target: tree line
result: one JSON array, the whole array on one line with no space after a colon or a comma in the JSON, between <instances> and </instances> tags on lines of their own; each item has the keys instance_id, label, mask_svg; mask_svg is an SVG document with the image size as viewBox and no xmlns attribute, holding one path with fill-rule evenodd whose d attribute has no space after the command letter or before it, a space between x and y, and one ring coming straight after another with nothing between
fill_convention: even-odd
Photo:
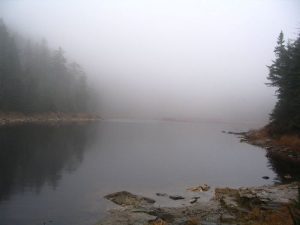
<instances>
[{"instance_id":1,"label":"tree line","mask_svg":"<svg viewBox=\"0 0 300 225\"><path fill-rule=\"evenodd\" d=\"M297 40L285 42L283 32L281 32L279 36L277 41L277 45L274 51L275 55L275 59L272 64L273 65L268 66L269 70L268 80L270 81L267 85L271 86L276 87L276 93L278 100L270 116L271 121L270 126L274 133L300 133L300 35L299 33Z\"/></svg>"},{"instance_id":2,"label":"tree line","mask_svg":"<svg viewBox=\"0 0 300 225\"><path fill-rule=\"evenodd\" d=\"M41 113L44 112L85 112L89 110L88 105L91 96L87 86L87 80L84 72L77 63L69 63L64 56L64 51L60 48L53 50L49 49L45 40L35 43L29 41L25 41L21 44L16 42L17 36L11 34L1 19L0 21L0 111L5 112Z\"/></svg>"}]
</instances>

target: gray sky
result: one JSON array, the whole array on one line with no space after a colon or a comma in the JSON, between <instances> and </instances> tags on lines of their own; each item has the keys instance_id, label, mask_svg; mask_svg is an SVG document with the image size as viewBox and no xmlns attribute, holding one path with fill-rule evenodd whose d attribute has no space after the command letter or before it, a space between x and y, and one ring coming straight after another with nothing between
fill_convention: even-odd
<instances>
[{"instance_id":1,"label":"gray sky","mask_svg":"<svg viewBox=\"0 0 300 225\"><path fill-rule=\"evenodd\" d=\"M15 0L0 2L0 15L11 28L26 36L38 40L43 37L47 39L50 47L62 46L68 57L80 63L89 75L90 81L97 85L102 108L101 113L106 117L154 118L163 117L172 117L202 119L213 119L227 121L245 121L258 122L265 121L275 102L274 90L264 85L268 71L266 67L274 57L273 52L280 29L290 38L295 38L300 24L300 0L294 0L172 0L55 0Z\"/></svg>"}]
</instances>

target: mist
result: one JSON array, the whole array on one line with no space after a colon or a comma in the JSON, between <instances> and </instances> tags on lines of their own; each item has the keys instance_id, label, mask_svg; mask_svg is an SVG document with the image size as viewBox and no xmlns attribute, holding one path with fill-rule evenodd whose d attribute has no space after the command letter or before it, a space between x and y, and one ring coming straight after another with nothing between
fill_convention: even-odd
<instances>
[{"instance_id":1,"label":"mist","mask_svg":"<svg viewBox=\"0 0 300 225\"><path fill-rule=\"evenodd\" d=\"M42 1L30 0L16 0L12 1L0 1L0 16L13 31L36 40L47 39L49 46L56 48L61 45L68 57L80 63L88 75L89 81L97 91L99 97L100 113L103 118L159 119L164 118L172 118L188 120L204 120L265 123L276 101L275 90L266 86L268 70L266 66L271 64L274 57L273 52L279 32L283 31L287 38L296 38L300 22L300 2L296 0L285 1L281 0L223 1L219 0L207 1L170 1L166 0L158 1L114 1L46 0Z\"/></svg>"}]
</instances>

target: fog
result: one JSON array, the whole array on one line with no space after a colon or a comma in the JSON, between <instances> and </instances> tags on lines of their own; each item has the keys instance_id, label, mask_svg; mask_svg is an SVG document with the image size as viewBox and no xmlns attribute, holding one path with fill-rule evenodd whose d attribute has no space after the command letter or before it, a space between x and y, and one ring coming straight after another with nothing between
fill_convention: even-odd
<instances>
[{"instance_id":1,"label":"fog","mask_svg":"<svg viewBox=\"0 0 300 225\"><path fill-rule=\"evenodd\" d=\"M248 122L265 123L276 101L274 89L266 87L268 68L274 56L273 52L278 34L282 30L287 38L295 38L300 26L300 2L296 0L246 0L242 1L226 0L188 0L184 1L158 0L147 1L143 0L84 0L6 0L0 2L0 16L13 31L36 40L46 38L50 47L56 48L61 45L67 56L81 64L88 75L90 83L96 87L99 96L100 114L105 118L124 118L143 119L174 118L188 120L203 120Z\"/></svg>"}]
</instances>

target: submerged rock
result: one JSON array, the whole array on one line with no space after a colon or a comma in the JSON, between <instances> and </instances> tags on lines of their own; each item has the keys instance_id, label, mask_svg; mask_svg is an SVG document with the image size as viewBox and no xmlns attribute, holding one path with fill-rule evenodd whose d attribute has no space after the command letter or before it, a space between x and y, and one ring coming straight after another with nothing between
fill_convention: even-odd
<instances>
[{"instance_id":1,"label":"submerged rock","mask_svg":"<svg viewBox=\"0 0 300 225\"><path fill-rule=\"evenodd\" d=\"M244 135L247 133L245 132L238 132L228 131L227 134L240 135Z\"/></svg>"},{"instance_id":2,"label":"submerged rock","mask_svg":"<svg viewBox=\"0 0 300 225\"><path fill-rule=\"evenodd\" d=\"M156 196L163 197L169 196L165 193L156 193Z\"/></svg>"},{"instance_id":3,"label":"submerged rock","mask_svg":"<svg viewBox=\"0 0 300 225\"><path fill-rule=\"evenodd\" d=\"M116 192L105 196L105 198L119 205L126 206L141 206L155 203L155 200L142 196L135 195L129 192L125 191L120 191L122 192Z\"/></svg>"}]
</instances>

